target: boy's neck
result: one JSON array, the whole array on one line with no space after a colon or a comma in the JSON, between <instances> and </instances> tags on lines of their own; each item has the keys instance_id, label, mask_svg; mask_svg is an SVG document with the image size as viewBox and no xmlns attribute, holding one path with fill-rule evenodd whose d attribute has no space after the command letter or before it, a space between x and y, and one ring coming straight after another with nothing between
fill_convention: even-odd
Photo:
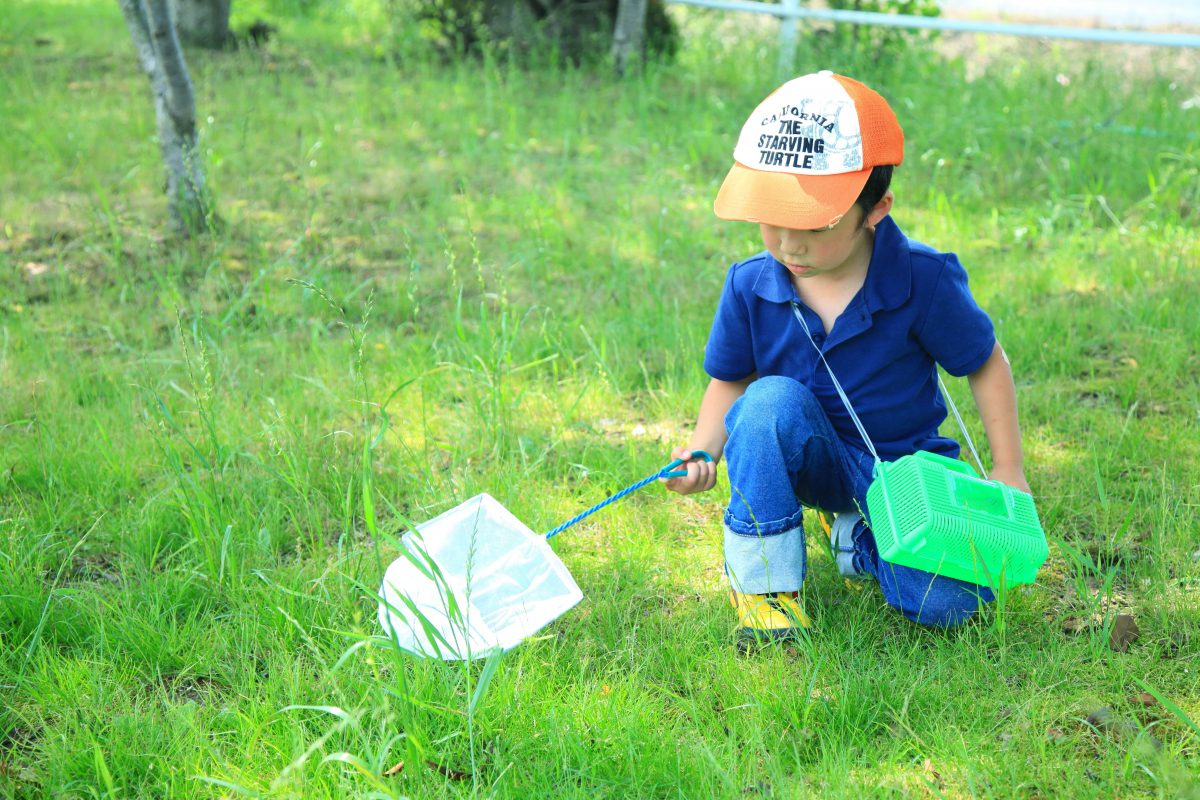
<instances>
[{"instance_id":1,"label":"boy's neck","mask_svg":"<svg viewBox=\"0 0 1200 800\"><path fill-rule=\"evenodd\" d=\"M841 269L824 274L805 278L795 275L789 275L790 279L800 298L807 303L810 293L814 299L833 295L840 295L848 292L851 298L865 282L873 252L873 246L875 233L874 226L864 226L856 247Z\"/></svg>"},{"instance_id":2,"label":"boy's neck","mask_svg":"<svg viewBox=\"0 0 1200 800\"><path fill-rule=\"evenodd\" d=\"M837 320L863 286L867 275L873 250L874 232L873 226L864 230L858 247L842 269L829 274L802 279L794 275L790 276L798 297L819 316L826 334L831 334Z\"/></svg>"}]
</instances>

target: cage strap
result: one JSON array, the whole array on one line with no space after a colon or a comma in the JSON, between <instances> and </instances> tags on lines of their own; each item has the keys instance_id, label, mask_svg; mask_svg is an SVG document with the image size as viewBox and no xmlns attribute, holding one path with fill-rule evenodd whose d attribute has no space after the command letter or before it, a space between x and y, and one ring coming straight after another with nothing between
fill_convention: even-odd
<instances>
[{"instance_id":1,"label":"cage strap","mask_svg":"<svg viewBox=\"0 0 1200 800\"><path fill-rule=\"evenodd\" d=\"M850 415L855 426L875 461L877 466L881 461L874 445L827 360L824 353L816 343L801 310L799 302L792 300L791 305L794 314L830 376L836 391ZM978 453L955 404L935 364L940 391L947 402L975 460L979 467L981 474L985 479L987 475Z\"/></svg>"}]
</instances>

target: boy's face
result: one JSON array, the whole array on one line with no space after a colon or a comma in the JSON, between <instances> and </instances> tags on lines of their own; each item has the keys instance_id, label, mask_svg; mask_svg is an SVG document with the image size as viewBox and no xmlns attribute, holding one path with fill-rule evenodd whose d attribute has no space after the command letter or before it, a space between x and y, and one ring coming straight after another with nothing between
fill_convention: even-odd
<instances>
[{"instance_id":1,"label":"boy's face","mask_svg":"<svg viewBox=\"0 0 1200 800\"><path fill-rule=\"evenodd\" d=\"M821 277L834 278L850 272L855 268L865 268L870 260L873 227L890 211L893 199L890 190L868 215L856 204L833 226L818 230L799 230L759 223L763 242L770 254L787 268L794 278L805 279Z\"/></svg>"}]
</instances>

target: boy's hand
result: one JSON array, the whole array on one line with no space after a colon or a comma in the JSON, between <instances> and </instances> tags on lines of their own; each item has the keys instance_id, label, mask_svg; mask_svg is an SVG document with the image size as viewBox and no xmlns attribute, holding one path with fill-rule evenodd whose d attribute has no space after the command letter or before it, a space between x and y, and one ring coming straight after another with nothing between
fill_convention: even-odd
<instances>
[{"instance_id":1,"label":"boy's hand","mask_svg":"<svg viewBox=\"0 0 1200 800\"><path fill-rule=\"evenodd\" d=\"M677 448L672 451L672 459L682 459L686 461L679 469L687 469L687 476L667 479L660 479L667 489L683 495L707 491L715 485L716 477L716 463L699 459L688 461L692 456L692 451L685 448Z\"/></svg>"},{"instance_id":2,"label":"boy's hand","mask_svg":"<svg viewBox=\"0 0 1200 800\"><path fill-rule=\"evenodd\" d=\"M1030 487L1025 477L1022 469L1018 467L1012 468L1001 466L994 466L988 476L991 479L999 482L1026 493L1032 494Z\"/></svg>"}]
</instances>

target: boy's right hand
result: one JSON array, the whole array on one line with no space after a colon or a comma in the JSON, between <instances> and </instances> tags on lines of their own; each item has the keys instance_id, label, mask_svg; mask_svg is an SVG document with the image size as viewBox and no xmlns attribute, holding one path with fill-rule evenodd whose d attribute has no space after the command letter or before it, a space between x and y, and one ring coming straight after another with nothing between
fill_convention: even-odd
<instances>
[{"instance_id":1,"label":"boy's right hand","mask_svg":"<svg viewBox=\"0 0 1200 800\"><path fill-rule=\"evenodd\" d=\"M692 451L683 447L672 450L672 459L683 459L686 463L679 468L687 470L687 475L675 478L660 479L667 489L684 495L706 491L712 488L716 481L716 462L698 459L692 461Z\"/></svg>"}]
</instances>

